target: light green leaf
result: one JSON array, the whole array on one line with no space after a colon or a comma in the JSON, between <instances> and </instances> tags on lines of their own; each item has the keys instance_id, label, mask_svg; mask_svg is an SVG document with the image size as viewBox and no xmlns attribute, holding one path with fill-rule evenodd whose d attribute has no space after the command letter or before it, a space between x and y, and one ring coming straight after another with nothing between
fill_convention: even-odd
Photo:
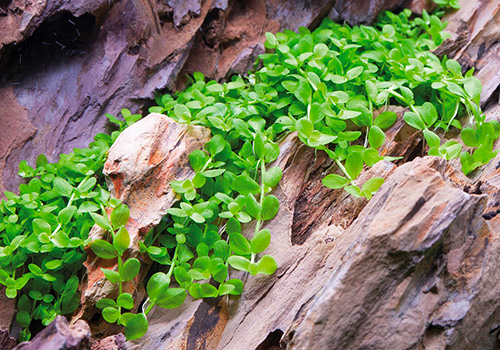
<instances>
[{"instance_id":1,"label":"light green leaf","mask_svg":"<svg viewBox=\"0 0 500 350\"><path fill-rule=\"evenodd\" d=\"M382 130L382 129L375 125L370 128L368 138L370 146L374 149L378 149L382 145L385 140L385 134Z\"/></svg>"},{"instance_id":2,"label":"light green leaf","mask_svg":"<svg viewBox=\"0 0 500 350\"><path fill-rule=\"evenodd\" d=\"M353 179L357 178L361 172L363 168L363 162L361 153L357 152L353 152L348 155L345 163L345 167L347 172L351 177Z\"/></svg>"},{"instance_id":3,"label":"light green leaf","mask_svg":"<svg viewBox=\"0 0 500 350\"><path fill-rule=\"evenodd\" d=\"M257 264L258 266L258 272L262 274L268 275L272 275L277 269L277 264L275 260L272 256L268 255L265 255L261 257Z\"/></svg>"},{"instance_id":4,"label":"light green leaf","mask_svg":"<svg viewBox=\"0 0 500 350\"><path fill-rule=\"evenodd\" d=\"M334 174L328 174L322 181L323 185L329 188L334 189L338 189L342 188L349 183L349 179L346 178L340 175Z\"/></svg>"},{"instance_id":5,"label":"light green leaf","mask_svg":"<svg viewBox=\"0 0 500 350\"><path fill-rule=\"evenodd\" d=\"M251 245L251 252L255 254L259 253L265 250L269 246L271 239L271 234L270 230L266 229L264 229L255 234L250 243Z\"/></svg>"}]
</instances>

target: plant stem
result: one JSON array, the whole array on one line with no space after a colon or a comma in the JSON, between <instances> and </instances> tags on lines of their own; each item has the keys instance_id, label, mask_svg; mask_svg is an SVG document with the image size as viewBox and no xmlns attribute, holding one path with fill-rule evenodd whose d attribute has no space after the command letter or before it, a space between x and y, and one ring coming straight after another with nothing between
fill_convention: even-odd
<instances>
[{"instance_id":1,"label":"plant stem","mask_svg":"<svg viewBox=\"0 0 500 350\"><path fill-rule=\"evenodd\" d=\"M265 168L265 161L260 159L261 163L261 189L259 202L261 210L261 212L256 223L254 234L254 236L259 232L261 227L262 221L262 217L263 201L265 197L265 191L264 176L266 171ZM255 259L255 255L256 254L252 253L251 258L251 262L254 263Z\"/></svg>"},{"instance_id":2,"label":"plant stem","mask_svg":"<svg viewBox=\"0 0 500 350\"><path fill-rule=\"evenodd\" d=\"M121 255L118 255L117 261L118 267L119 274L122 268L122 259ZM121 277L120 275L119 284L119 295L121 295L123 291L123 282ZM118 310L121 315L121 306L118 306Z\"/></svg>"},{"instance_id":3,"label":"plant stem","mask_svg":"<svg viewBox=\"0 0 500 350\"><path fill-rule=\"evenodd\" d=\"M170 280L171 277L175 266L176 265L177 255L177 246L176 247L169 270L166 275L168 280ZM144 303L147 304L146 310L145 308L144 313L147 316L152 309L155 304L154 303L150 301L149 296Z\"/></svg>"}]
</instances>

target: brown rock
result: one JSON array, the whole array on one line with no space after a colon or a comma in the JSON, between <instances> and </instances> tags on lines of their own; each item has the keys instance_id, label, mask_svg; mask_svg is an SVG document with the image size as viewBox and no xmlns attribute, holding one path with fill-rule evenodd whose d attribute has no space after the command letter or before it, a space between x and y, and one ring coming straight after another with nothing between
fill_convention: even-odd
<instances>
[{"instance_id":1,"label":"brown rock","mask_svg":"<svg viewBox=\"0 0 500 350\"><path fill-rule=\"evenodd\" d=\"M477 300L477 295L469 292L476 289L479 278L484 272L481 267L486 257L474 247L489 245L492 235L481 215L487 200L486 196L470 195L448 185L443 179L443 161L426 157L401 166L364 209L359 218L339 239L338 246L327 259L327 265L331 264L332 276L322 291L318 294L300 326L296 328L290 349L331 348L356 349L364 348L379 349L399 349L422 348L424 339L439 332L453 349L464 348L456 342L453 330L467 314L478 312L471 309L471 302ZM489 338L488 332L478 333L472 338L467 338L475 344L481 344Z\"/></svg>"},{"instance_id":2,"label":"brown rock","mask_svg":"<svg viewBox=\"0 0 500 350\"><path fill-rule=\"evenodd\" d=\"M8 330L0 329L0 349L5 350L10 350L14 348L17 344L17 340L11 337Z\"/></svg>"},{"instance_id":3,"label":"brown rock","mask_svg":"<svg viewBox=\"0 0 500 350\"><path fill-rule=\"evenodd\" d=\"M0 287L0 330L4 331L8 331L10 329L11 323L15 315L16 299L12 299L8 298L5 294L6 287L2 285Z\"/></svg>"},{"instance_id":4,"label":"brown rock","mask_svg":"<svg viewBox=\"0 0 500 350\"><path fill-rule=\"evenodd\" d=\"M91 350L91 345L90 330L88 325L85 321L79 320L74 325L69 325L65 317L61 316L57 316L55 320L41 332L36 335L31 341L25 342L20 344L13 349L18 350Z\"/></svg>"}]
</instances>

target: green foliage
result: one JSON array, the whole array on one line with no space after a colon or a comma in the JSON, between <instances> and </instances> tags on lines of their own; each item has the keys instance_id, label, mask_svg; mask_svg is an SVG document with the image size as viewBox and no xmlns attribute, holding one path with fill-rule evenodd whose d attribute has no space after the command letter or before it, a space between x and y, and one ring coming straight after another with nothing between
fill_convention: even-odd
<instances>
[{"instance_id":1,"label":"green foliage","mask_svg":"<svg viewBox=\"0 0 500 350\"><path fill-rule=\"evenodd\" d=\"M167 216L139 242L140 253L154 261L161 271L154 273L146 283L148 298L138 313L130 312L139 306L132 294L122 292L124 283L139 283L140 259L125 258L132 243L126 227L130 214L127 207L109 196L100 174L107 150L119 133L98 136L89 148L62 155L59 163L49 164L44 156L38 157L36 169L21 161L19 175L32 180L20 188L20 195L5 192L7 200L0 203L0 280L10 298L18 297L17 323L23 328L21 339L29 339L31 320L36 319L47 325L57 314L70 314L79 306L78 277L85 254L82 248L89 245L96 257L117 260L117 269L101 269L106 279L119 287L117 299L101 299L97 305L106 321L124 326L127 340L143 336L148 328L147 316L153 307L175 308L181 306L189 293L194 299L242 294L243 280L229 277L231 268L252 275L271 275L279 268L273 257L264 253L271 243L272 232L262 226L278 214L280 201L271 194L282 178L282 169L271 164L279 158L278 138L289 132L297 132L298 138L307 146L326 152L338 169L338 174L327 174L322 183L331 189L342 189L354 196L370 199L384 183L383 178L373 178L360 185L356 180L365 167L371 167L381 160L393 161L397 158L381 156L378 150L385 142L385 133L397 120L396 113L386 110L387 105L399 104L408 107L403 119L411 126L422 131L431 155L452 159L459 157L466 174L494 158L493 143L500 135L500 126L495 122L487 122L478 105L482 86L470 71L463 75L459 64L445 57L441 60L430 52L446 39L445 26L437 16L424 12L422 18L412 19L407 9L398 15L386 11L374 27L340 25L326 20L313 33L303 27L298 32L266 33L268 53L259 56L262 68L245 78L238 76L226 83L206 82L202 73L195 73L191 85L182 92L157 97L158 105L149 111L163 113L180 123L203 125L211 130L212 138L203 149L192 152L188 157L196 176L182 181L173 181L170 185L178 195L179 202L167 211ZM107 114L109 119L122 129L141 118L122 109L123 121ZM456 142L445 140L437 131L447 132L451 127L460 129L463 142L469 151ZM105 239L88 240L88 232L95 223L107 232ZM468 114L467 127L463 127L460 118ZM441 1L452 6L455 1Z\"/></svg>"},{"instance_id":2,"label":"green foliage","mask_svg":"<svg viewBox=\"0 0 500 350\"><path fill-rule=\"evenodd\" d=\"M18 297L18 310L22 311L17 314L16 320L23 329L20 335L20 340L26 340L30 338L29 326L33 320L39 320L43 325L47 325L59 314L71 314L79 307L78 274L86 257L83 249L89 242L88 236L90 228L94 225L93 214L102 208L115 206L117 201L111 199L105 187L101 173L107 151L117 136L117 131L111 135L99 134L87 149L75 149L72 153L60 156L59 162L51 164L44 155L37 157L36 168L32 168L25 162L21 162L19 174L30 181L19 186L19 195L9 192L4 192L7 199L0 202L0 281L7 289L6 293L9 298ZM101 254L107 254L106 245Z\"/></svg>"}]
</instances>

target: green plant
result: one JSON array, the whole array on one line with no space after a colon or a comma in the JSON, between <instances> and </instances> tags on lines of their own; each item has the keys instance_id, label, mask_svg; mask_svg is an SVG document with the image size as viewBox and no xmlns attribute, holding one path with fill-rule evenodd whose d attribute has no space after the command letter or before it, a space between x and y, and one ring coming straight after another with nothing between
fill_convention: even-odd
<instances>
[{"instance_id":1,"label":"green plant","mask_svg":"<svg viewBox=\"0 0 500 350\"><path fill-rule=\"evenodd\" d=\"M168 210L168 215L139 242L139 251L157 264L155 272L145 285L149 298L142 304L129 293L123 293L123 283L135 279L140 269L139 259L125 259L131 241L125 226L129 218L128 208L109 195L100 176L106 152L119 133L98 136L90 148L63 155L58 163L50 164L41 155L34 170L22 161L19 174L33 180L21 186L19 196L9 192L0 205L0 229L2 240L0 255L0 283L6 285L9 298L19 294L17 321L23 328L22 339L28 339L31 319L40 319L45 325L58 314L72 313L78 306L78 276L86 244L100 259L117 259L117 270L103 269L104 276L118 287L117 299L101 299L97 305L106 321L123 325L128 339L138 338L148 330L147 316L154 306L173 308L180 306L189 294L195 299L243 293L243 280L230 277L230 267L251 274L272 275L278 267L274 258L264 253L270 243L272 234L263 224L278 214L279 200L270 192L279 184L283 170L271 164L279 157L279 139L293 131L303 143L327 154L333 161L337 173L327 174L322 183L331 189L343 189L354 196L370 199L385 181L381 178L373 178L360 185L357 179L364 167L370 167L382 160L392 161L398 158L380 156L379 149L385 141L385 131L397 121L397 114L386 109L389 104L408 107L403 119L411 126L421 131L429 147L429 154L451 159L460 157L463 171L467 174L494 158L493 143L500 135L500 124L486 119L479 107L481 85L470 71L463 75L459 64L445 57L441 59L430 52L448 37L442 30L447 26L438 17L424 12L421 18L412 18L407 9L398 15L387 12L381 15L374 27L341 25L326 20L313 33L303 27L298 32L266 33L268 53L260 56L261 69L245 78L237 75L228 83L206 82L202 73L195 73L191 85L182 92L157 97L158 105L149 111L163 113L180 123L202 125L210 129L213 136L203 149L192 152L188 157L195 174L193 178L170 183L179 198L178 204ZM122 109L125 121L106 115L122 129L141 117ZM90 240L87 233L94 222L106 231L109 239ZM450 128L460 128L463 144L450 140L441 142ZM138 312L123 311L139 308Z\"/></svg>"},{"instance_id":2,"label":"green plant","mask_svg":"<svg viewBox=\"0 0 500 350\"><path fill-rule=\"evenodd\" d=\"M57 314L71 314L81 305L78 290L80 269L87 256L82 248L90 243L88 236L89 230L94 225L93 214L104 207L115 207L120 202L110 197L105 187L102 170L107 151L120 132L114 132L111 136L99 133L87 149L75 149L73 153L61 155L57 163L49 163L43 154L38 157L35 170L24 161L19 164L19 175L31 181L19 186L19 195L9 192L4 193L7 199L0 202L0 283L6 287L6 295L10 298L18 297L16 321L23 329L20 335L20 340L26 340L30 338L29 326L34 319L45 325L49 324ZM123 123L123 127L132 123L131 114L126 110L122 112L128 121Z\"/></svg>"}]
</instances>

